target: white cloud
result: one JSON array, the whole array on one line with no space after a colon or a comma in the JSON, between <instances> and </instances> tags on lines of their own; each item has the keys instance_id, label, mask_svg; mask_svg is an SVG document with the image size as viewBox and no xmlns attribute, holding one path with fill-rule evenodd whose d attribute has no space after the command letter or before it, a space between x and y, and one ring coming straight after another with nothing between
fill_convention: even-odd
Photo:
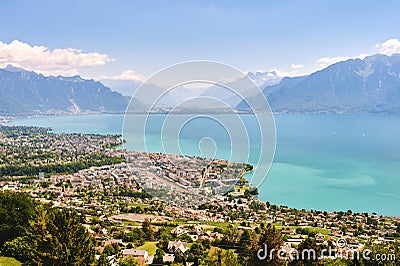
<instances>
[{"instance_id":1,"label":"white cloud","mask_svg":"<svg viewBox=\"0 0 400 266\"><path fill-rule=\"evenodd\" d=\"M294 69L287 71L282 70L278 69L274 69L270 70L273 71L280 77L291 77L300 75L296 69Z\"/></svg>"},{"instance_id":2,"label":"white cloud","mask_svg":"<svg viewBox=\"0 0 400 266\"><path fill-rule=\"evenodd\" d=\"M396 39L390 39L385 42L384 43L375 45L376 48L379 48L379 53L387 55L391 55L395 53L400 53L400 40Z\"/></svg>"},{"instance_id":3,"label":"white cloud","mask_svg":"<svg viewBox=\"0 0 400 266\"><path fill-rule=\"evenodd\" d=\"M140 81L144 81L144 76L135 72L132 70L127 70L118 75L114 76L110 76L104 75L97 78L100 80L129 80Z\"/></svg>"},{"instance_id":4,"label":"white cloud","mask_svg":"<svg viewBox=\"0 0 400 266\"><path fill-rule=\"evenodd\" d=\"M396 53L400 53L400 40L398 39L393 38L386 41L382 43L375 44L374 47L378 50L374 53L384 54L389 56ZM349 59L354 59L356 58L363 59L367 56L372 55L370 54L366 54L364 53L357 56L349 57L351 56L347 56L327 57L319 58L316 62L318 63L320 67L326 67L330 65L341 61L345 61Z\"/></svg>"},{"instance_id":5,"label":"white cloud","mask_svg":"<svg viewBox=\"0 0 400 266\"><path fill-rule=\"evenodd\" d=\"M356 58L360 59L364 59L364 58L369 55L364 53L357 56L351 57L346 56L328 57L319 58L316 62L318 63L320 67L324 67L323 68L336 63L338 62L345 61L351 59L356 59Z\"/></svg>"},{"instance_id":6,"label":"white cloud","mask_svg":"<svg viewBox=\"0 0 400 266\"><path fill-rule=\"evenodd\" d=\"M18 67L28 70L33 71L47 75L73 75L78 73L79 68L84 67L92 67L101 66L113 60L106 54L102 54L95 52L85 53L78 49L72 48L57 48L52 50L44 46L31 46L30 44L15 40L8 44L0 41L0 67L3 68L9 64Z\"/></svg>"},{"instance_id":7,"label":"white cloud","mask_svg":"<svg viewBox=\"0 0 400 266\"><path fill-rule=\"evenodd\" d=\"M290 68L280 69L274 69L270 70L273 71L280 77L293 77L306 75L310 74L310 70L305 68L307 67L303 64L292 64L291 63Z\"/></svg>"},{"instance_id":8,"label":"white cloud","mask_svg":"<svg viewBox=\"0 0 400 266\"><path fill-rule=\"evenodd\" d=\"M27 70L33 71L37 73L43 74L45 76L64 76L68 77L72 76L79 75L78 70L76 69L68 69L70 70L64 69L58 69L46 70L32 69L21 67Z\"/></svg>"},{"instance_id":9,"label":"white cloud","mask_svg":"<svg viewBox=\"0 0 400 266\"><path fill-rule=\"evenodd\" d=\"M291 67L293 69L303 69L304 67L304 65L302 64L292 64Z\"/></svg>"},{"instance_id":10,"label":"white cloud","mask_svg":"<svg viewBox=\"0 0 400 266\"><path fill-rule=\"evenodd\" d=\"M321 67L325 67L330 65L341 61L345 61L349 59L351 59L351 57L342 56L338 56L336 57L324 57L317 60L317 62Z\"/></svg>"}]
</instances>

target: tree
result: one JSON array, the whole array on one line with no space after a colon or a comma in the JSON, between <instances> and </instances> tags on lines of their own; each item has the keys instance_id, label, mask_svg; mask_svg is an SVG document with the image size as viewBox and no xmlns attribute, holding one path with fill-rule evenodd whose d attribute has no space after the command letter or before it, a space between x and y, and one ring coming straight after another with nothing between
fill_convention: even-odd
<instances>
[{"instance_id":1,"label":"tree","mask_svg":"<svg viewBox=\"0 0 400 266\"><path fill-rule=\"evenodd\" d=\"M163 262L163 257L165 254L165 253L162 249L158 248L156 251L156 253L154 257L153 262L155 264L162 264Z\"/></svg>"},{"instance_id":2,"label":"tree","mask_svg":"<svg viewBox=\"0 0 400 266\"><path fill-rule=\"evenodd\" d=\"M320 261L320 265L329 266L340 266L353 265L357 265L359 264L354 264L350 261L345 259L341 259L337 258L338 259L325 259ZM314 264L316 264L315 262Z\"/></svg>"},{"instance_id":3,"label":"tree","mask_svg":"<svg viewBox=\"0 0 400 266\"><path fill-rule=\"evenodd\" d=\"M283 243L283 239L281 233L270 224L268 224L261 230L260 235L253 231L249 232L250 234L250 240L247 245L244 246L244 250L241 255L241 259L245 265L250 265L254 266L263 265L279 265L283 262L278 258L278 254L274 253L272 257L269 256L269 251L273 250L279 250Z\"/></svg>"},{"instance_id":4,"label":"tree","mask_svg":"<svg viewBox=\"0 0 400 266\"><path fill-rule=\"evenodd\" d=\"M244 193L244 197L248 199L250 199L252 195L248 189L246 189Z\"/></svg>"},{"instance_id":5,"label":"tree","mask_svg":"<svg viewBox=\"0 0 400 266\"><path fill-rule=\"evenodd\" d=\"M120 260L119 263L120 266L140 266L140 264L138 260L132 255L129 255L125 257Z\"/></svg>"},{"instance_id":6,"label":"tree","mask_svg":"<svg viewBox=\"0 0 400 266\"><path fill-rule=\"evenodd\" d=\"M230 226L226 228L224 232L224 236L222 240L222 244L234 247L236 246L238 241L239 235L238 230L237 228L233 226Z\"/></svg>"},{"instance_id":7,"label":"tree","mask_svg":"<svg viewBox=\"0 0 400 266\"><path fill-rule=\"evenodd\" d=\"M33 261L38 264L51 265L91 265L94 261L94 241L82 224L82 219L77 212L72 210L51 208L47 206L40 205L37 212L38 214L37 219L31 222L31 229L28 236L31 241L31 246L34 250L33 255Z\"/></svg>"},{"instance_id":8,"label":"tree","mask_svg":"<svg viewBox=\"0 0 400 266\"><path fill-rule=\"evenodd\" d=\"M193 242L192 238L189 236L191 235L185 234L182 235L177 238L182 241L190 243Z\"/></svg>"},{"instance_id":9,"label":"tree","mask_svg":"<svg viewBox=\"0 0 400 266\"><path fill-rule=\"evenodd\" d=\"M158 240L159 238L158 244L157 242L157 247L161 249L166 252L168 251L168 244L169 242L172 238L170 234L166 234L163 233L159 236Z\"/></svg>"},{"instance_id":10,"label":"tree","mask_svg":"<svg viewBox=\"0 0 400 266\"><path fill-rule=\"evenodd\" d=\"M138 228L134 228L128 233L123 235L122 239L126 242L133 242L135 240L139 240L143 238L144 237L144 233L142 229Z\"/></svg>"},{"instance_id":11,"label":"tree","mask_svg":"<svg viewBox=\"0 0 400 266\"><path fill-rule=\"evenodd\" d=\"M221 266L222 260L222 250L220 249L215 249L210 252L209 253L206 257L202 263L202 265L207 266Z\"/></svg>"},{"instance_id":12,"label":"tree","mask_svg":"<svg viewBox=\"0 0 400 266\"><path fill-rule=\"evenodd\" d=\"M250 240L250 235L249 230L244 230L240 237L239 244L242 248L243 247L250 244L251 238Z\"/></svg>"},{"instance_id":13,"label":"tree","mask_svg":"<svg viewBox=\"0 0 400 266\"><path fill-rule=\"evenodd\" d=\"M222 261L221 266L239 266L241 265L237 257L233 251L231 250L227 250L223 253L222 257Z\"/></svg>"},{"instance_id":14,"label":"tree","mask_svg":"<svg viewBox=\"0 0 400 266\"><path fill-rule=\"evenodd\" d=\"M28 242L28 241L25 236L23 237L18 237L6 242L3 246L1 252L2 256L12 257L22 262L30 261L31 260L33 255L33 251Z\"/></svg>"},{"instance_id":15,"label":"tree","mask_svg":"<svg viewBox=\"0 0 400 266\"><path fill-rule=\"evenodd\" d=\"M191 254L199 256L202 256L207 253L207 251L205 247L203 246L201 242L194 242L191 246L189 252Z\"/></svg>"},{"instance_id":16,"label":"tree","mask_svg":"<svg viewBox=\"0 0 400 266\"><path fill-rule=\"evenodd\" d=\"M224 251L220 249L218 249L209 253L204 260L201 265L208 266L240 266L242 265L235 254L232 250L226 250Z\"/></svg>"},{"instance_id":17,"label":"tree","mask_svg":"<svg viewBox=\"0 0 400 266\"><path fill-rule=\"evenodd\" d=\"M107 255L103 252L100 256L100 257L97 263L97 266L111 266L111 264L109 260Z\"/></svg>"},{"instance_id":18,"label":"tree","mask_svg":"<svg viewBox=\"0 0 400 266\"><path fill-rule=\"evenodd\" d=\"M290 263L290 265L311 265L315 264L318 260L318 258L320 255L323 247L317 245L315 238L311 237L307 237L306 239L301 242L297 248L297 249L299 256L298 260L295 260Z\"/></svg>"},{"instance_id":19,"label":"tree","mask_svg":"<svg viewBox=\"0 0 400 266\"><path fill-rule=\"evenodd\" d=\"M104 247L103 253L108 256L110 256L115 255L119 253L120 249L119 245L117 243L113 243L113 244L108 245Z\"/></svg>"},{"instance_id":20,"label":"tree","mask_svg":"<svg viewBox=\"0 0 400 266\"><path fill-rule=\"evenodd\" d=\"M154 239L154 230L149 219L145 219L142 224L142 230L144 234L145 239L151 241L155 240Z\"/></svg>"},{"instance_id":21,"label":"tree","mask_svg":"<svg viewBox=\"0 0 400 266\"><path fill-rule=\"evenodd\" d=\"M181 263L185 265L186 265L186 261L185 257L178 252L178 253L175 254L174 262Z\"/></svg>"},{"instance_id":22,"label":"tree","mask_svg":"<svg viewBox=\"0 0 400 266\"><path fill-rule=\"evenodd\" d=\"M7 191L0 191L0 249L2 248L5 242L12 240L17 237L25 235L27 230L29 227L29 221L35 217L35 205L34 201L30 198L28 194L22 193L18 193Z\"/></svg>"}]
</instances>

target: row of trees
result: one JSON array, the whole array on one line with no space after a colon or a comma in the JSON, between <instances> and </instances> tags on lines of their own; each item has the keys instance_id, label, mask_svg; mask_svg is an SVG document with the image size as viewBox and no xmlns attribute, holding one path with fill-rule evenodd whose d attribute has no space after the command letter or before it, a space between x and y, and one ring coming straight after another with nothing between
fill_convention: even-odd
<instances>
[{"instance_id":1,"label":"row of trees","mask_svg":"<svg viewBox=\"0 0 400 266\"><path fill-rule=\"evenodd\" d=\"M126 160L122 157L111 157L100 154L90 154L76 162L61 163L57 164L33 165L8 165L0 167L0 176L37 176L39 172L43 172L47 174L62 173L70 174L76 172L80 170L89 168L93 166L98 166L115 164L120 163Z\"/></svg>"}]
</instances>

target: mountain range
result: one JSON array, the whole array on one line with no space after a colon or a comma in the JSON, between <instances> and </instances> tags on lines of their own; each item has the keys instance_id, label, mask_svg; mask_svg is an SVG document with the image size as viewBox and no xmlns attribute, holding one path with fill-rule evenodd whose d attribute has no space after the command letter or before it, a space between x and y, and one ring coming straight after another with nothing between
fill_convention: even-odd
<instances>
[{"instance_id":1,"label":"mountain range","mask_svg":"<svg viewBox=\"0 0 400 266\"><path fill-rule=\"evenodd\" d=\"M120 112L124 111L130 98L123 96L119 93L111 91L111 89L96 81L83 79L78 76L68 77L56 76L46 77L40 74L33 72L26 71L22 69L9 66L4 69L0 69L0 114L33 114L56 113L74 113L97 112Z\"/></svg>"},{"instance_id":2,"label":"mountain range","mask_svg":"<svg viewBox=\"0 0 400 266\"><path fill-rule=\"evenodd\" d=\"M276 72L250 72L246 75L262 88L262 94L247 94L250 98L243 100L233 93L229 93L214 86L208 87L193 87L181 86L169 93L157 103L161 110L167 110L187 98L201 96L216 98L240 112L249 112L250 108L245 102L250 101L253 109L260 110L264 105L264 99L263 95L267 98L272 110L279 113L400 113L400 54L395 54L391 56L381 55L369 56L363 59L352 59L336 63L309 75L294 77L279 77ZM0 115L61 113L124 112L131 96L141 84L138 82L104 80L106 86L100 82L79 77L47 76L9 66L4 69L0 69ZM134 99L134 109L140 112L154 103L150 102L154 95L159 95L166 91L162 88L151 84L141 94L140 100ZM208 110L226 108L226 106L216 106L201 100L201 108ZM232 81L232 85L239 81Z\"/></svg>"},{"instance_id":3,"label":"mountain range","mask_svg":"<svg viewBox=\"0 0 400 266\"><path fill-rule=\"evenodd\" d=\"M265 87L262 92L268 100L273 112L299 113L400 113L400 54L395 54L391 56L381 55L369 56L363 59L351 59L331 65L324 69L306 76L282 79L281 82L275 85ZM256 109L261 107L263 99L262 95L256 95L252 100L252 107ZM249 111L249 108L245 101L238 104L237 109L243 111Z\"/></svg>"},{"instance_id":4,"label":"mountain range","mask_svg":"<svg viewBox=\"0 0 400 266\"><path fill-rule=\"evenodd\" d=\"M131 97L136 91L142 83L141 81L133 80L126 80L120 79L116 80L114 79L106 78L99 81L114 91L121 93L122 95ZM265 71L267 72L260 71L255 72L248 72L247 75L251 80L255 82L259 87L263 88L269 85L273 85L279 83L283 77L278 75L275 71ZM194 92L186 91L191 94L196 93L194 94L200 95L204 90L200 92ZM176 95L178 98L181 93L176 93Z\"/></svg>"},{"instance_id":5,"label":"mountain range","mask_svg":"<svg viewBox=\"0 0 400 266\"><path fill-rule=\"evenodd\" d=\"M228 106L235 109L238 104L242 101L241 97L233 92L219 86L214 85L205 90L200 96L205 96L219 99L220 101L224 103L224 106ZM275 71L268 72L264 72L258 71L256 72L249 72L245 75L252 80L258 87L263 88L269 85L273 85L279 83L282 79L282 77L278 76ZM256 96L257 91L254 91L254 87L250 88L241 90L242 94L245 91L247 95ZM236 85L240 87L240 83L244 80L239 79L227 84L230 87L235 88Z\"/></svg>"}]
</instances>

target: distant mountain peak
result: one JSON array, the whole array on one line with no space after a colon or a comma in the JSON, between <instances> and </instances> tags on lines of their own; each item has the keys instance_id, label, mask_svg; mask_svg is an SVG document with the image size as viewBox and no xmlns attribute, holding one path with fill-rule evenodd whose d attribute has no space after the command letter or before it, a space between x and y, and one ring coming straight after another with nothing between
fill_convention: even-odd
<instances>
[{"instance_id":1,"label":"distant mountain peak","mask_svg":"<svg viewBox=\"0 0 400 266\"><path fill-rule=\"evenodd\" d=\"M254 81L258 86L262 88L266 86L273 85L278 83L281 81L282 77L277 74L276 71L266 71L264 72L260 70L259 70L255 72L248 72L247 75L250 79Z\"/></svg>"},{"instance_id":2,"label":"distant mountain peak","mask_svg":"<svg viewBox=\"0 0 400 266\"><path fill-rule=\"evenodd\" d=\"M10 72L16 72L29 73L33 73L35 72L28 71L18 67L16 67L10 64L9 64L3 69Z\"/></svg>"}]
</instances>

